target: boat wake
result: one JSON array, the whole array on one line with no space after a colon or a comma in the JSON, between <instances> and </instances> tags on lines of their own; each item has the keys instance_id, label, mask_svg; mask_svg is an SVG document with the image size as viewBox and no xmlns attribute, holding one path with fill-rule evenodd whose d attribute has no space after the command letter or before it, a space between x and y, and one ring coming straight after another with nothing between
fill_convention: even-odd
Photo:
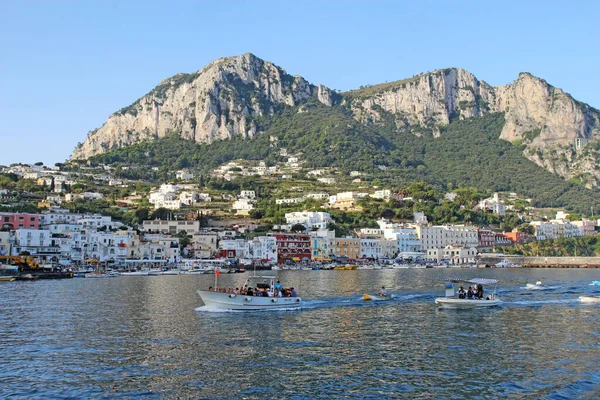
<instances>
[{"instance_id":1,"label":"boat wake","mask_svg":"<svg viewBox=\"0 0 600 400\"><path fill-rule=\"evenodd\" d=\"M577 303L579 299L575 298L573 299L560 299L538 300L516 301L505 301L501 303L508 305L532 305L555 304L564 304Z\"/></svg>"},{"instance_id":2,"label":"boat wake","mask_svg":"<svg viewBox=\"0 0 600 400\"><path fill-rule=\"evenodd\" d=\"M521 289L528 290L551 290L559 288L561 286L551 286L539 285L527 284L526 286L522 287L521 288Z\"/></svg>"},{"instance_id":3,"label":"boat wake","mask_svg":"<svg viewBox=\"0 0 600 400\"><path fill-rule=\"evenodd\" d=\"M194 309L196 312L205 313L243 313L254 312L252 313L259 312L270 312L268 313L283 311L297 311L303 308L303 306L297 307L282 308L270 309L265 309L255 310L257 309L240 310L218 309L210 308L207 306L201 306Z\"/></svg>"}]
</instances>

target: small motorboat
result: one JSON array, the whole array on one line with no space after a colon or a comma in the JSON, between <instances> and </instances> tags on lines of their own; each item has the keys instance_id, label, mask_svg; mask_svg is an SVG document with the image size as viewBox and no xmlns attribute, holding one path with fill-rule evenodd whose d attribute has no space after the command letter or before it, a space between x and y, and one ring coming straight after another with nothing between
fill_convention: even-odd
<instances>
[{"instance_id":1,"label":"small motorboat","mask_svg":"<svg viewBox=\"0 0 600 400\"><path fill-rule=\"evenodd\" d=\"M600 303L600 296L580 296L578 300L583 303Z\"/></svg>"},{"instance_id":2,"label":"small motorboat","mask_svg":"<svg viewBox=\"0 0 600 400\"><path fill-rule=\"evenodd\" d=\"M363 300L366 301L385 301L390 300L393 298L390 296L374 295L364 294L363 296Z\"/></svg>"},{"instance_id":3,"label":"small motorboat","mask_svg":"<svg viewBox=\"0 0 600 400\"><path fill-rule=\"evenodd\" d=\"M591 281L593 282L589 284L592 286L600 286L600 281L594 280L596 281Z\"/></svg>"},{"instance_id":4,"label":"small motorboat","mask_svg":"<svg viewBox=\"0 0 600 400\"><path fill-rule=\"evenodd\" d=\"M442 308L463 309L483 308L496 306L500 304L500 301L497 296L497 286L498 280L494 279L472 279L470 280L450 280L446 285L446 297L435 298L435 304L439 304ZM495 285L492 293L484 295L483 299L469 298L462 297L460 293L457 297L453 283L461 283L482 285Z\"/></svg>"}]
</instances>

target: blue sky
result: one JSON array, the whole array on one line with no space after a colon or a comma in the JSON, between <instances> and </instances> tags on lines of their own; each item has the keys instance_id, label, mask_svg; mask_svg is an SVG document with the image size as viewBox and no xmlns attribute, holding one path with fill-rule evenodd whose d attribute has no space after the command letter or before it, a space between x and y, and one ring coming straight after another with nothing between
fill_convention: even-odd
<instances>
[{"instance_id":1,"label":"blue sky","mask_svg":"<svg viewBox=\"0 0 600 400\"><path fill-rule=\"evenodd\" d=\"M0 164L43 161L47 166L67 159L76 143L85 139L87 132L102 125L110 114L145 94L164 78L178 73L196 71L216 58L251 52L315 83L342 90L409 77L417 73L448 67L463 67L494 86L509 83L522 71L527 71L572 94L576 98L600 109L600 53L598 49L600 2L537 1L501 2L475 1L278 1L125 1L24 1L1 2L0 48Z\"/></svg>"}]
</instances>

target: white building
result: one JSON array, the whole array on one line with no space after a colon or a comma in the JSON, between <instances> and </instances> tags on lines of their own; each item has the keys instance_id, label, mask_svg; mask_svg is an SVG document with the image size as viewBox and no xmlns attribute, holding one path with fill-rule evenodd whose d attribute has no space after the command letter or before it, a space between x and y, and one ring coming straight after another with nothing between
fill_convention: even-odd
<instances>
[{"instance_id":1,"label":"white building","mask_svg":"<svg viewBox=\"0 0 600 400\"><path fill-rule=\"evenodd\" d=\"M499 215L504 216L506 211L506 207L503 202L499 198L498 193L495 193L493 197L491 198L481 200L478 205L478 208L484 211L491 211L495 214Z\"/></svg>"},{"instance_id":2,"label":"white building","mask_svg":"<svg viewBox=\"0 0 600 400\"><path fill-rule=\"evenodd\" d=\"M419 252L422 248L422 243L419 237L417 229L411 226L400 224L391 223L384 219L377 221L384 239L395 241L398 252L402 253Z\"/></svg>"},{"instance_id":3,"label":"white building","mask_svg":"<svg viewBox=\"0 0 600 400\"><path fill-rule=\"evenodd\" d=\"M234 258L238 259L243 258L249 258L249 243L244 239L228 239L224 240L221 240L219 244L219 249L221 250L221 254L225 256L225 258Z\"/></svg>"},{"instance_id":4,"label":"white building","mask_svg":"<svg viewBox=\"0 0 600 400\"><path fill-rule=\"evenodd\" d=\"M378 199L389 200L391 196L391 190L386 190L388 189L384 190L380 190L376 191L372 194L369 195L370 197Z\"/></svg>"},{"instance_id":5,"label":"white building","mask_svg":"<svg viewBox=\"0 0 600 400\"><path fill-rule=\"evenodd\" d=\"M290 198L286 199L276 199L275 202L277 204L294 204L299 203L303 201L303 198Z\"/></svg>"},{"instance_id":6,"label":"white building","mask_svg":"<svg viewBox=\"0 0 600 400\"><path fill-rule=\"evenodd\" d=\"M273 236L259 236L261 237L256 237L251 241L248 242L248 258L256 260L261 260L267 262L277 262L277 253L276 238Z\"/></svg>"},{"instance_id":7,"label":"white building","mask_svg":"<svg viewBox=\"0 0 600 400\"><path fill-rule=\"evenodd\" d=\"M329 199L329 195L326 193L323 192L319 193L310 193L305 195L305 198L311 198L317 200L325 200Z\"/></svg>"},{"instance_id":8,"label":"white building","mask_svg":"<svg viewBox=\"0 0 600 400\"><path fill-rule=\"evenodd\" d=\"M69 193L65 194L65 201L69 202L74 201L79 199L86 200L96 200L104 198L104 195L100 193L92 192L85 192L77 194L73 193ZM63 190L56 190L56 188L55 187L55 192L59 193L60 192Z\"/></svg>"},{"instance_id":9,"label":"white building","mask_svg":"<svg viewBox=\"0 0 600 400\"><path fill-rule=\"evenodd\" d=\"M436 226L427 226L417 225L416 230L422 245L422 250L427 250L433 248L443 248L449 245L469 247L476 247L479 242L477 228L472 226L458 225Z\"/></svg>"},{"instance_id":10,"label":"white building","mask_svg":"<svg viewBox=\"0 0 600 400\"><path fill-rule=\"evenodd\" d=\"M321 178L317 178L317 181L320 182L327 184L335 184L336 182L335 178L325 177Z\"/></svg>"},{"instance_id":11,"label":"white building","mask_svg":"<svg viewBox=\"0 0 600 400\"><path fill-rule=\"evenodd\" d=\"M80 214L71 214L68 210L64 209L56 209L50 212L39 214L39 223L40 227L42 227L50 224L63 223L75 223L84 216Z\"/></svg>"},{"instance_id":12,"label":"white building","mask_svg":"<svg viewBox=\"0 0 600 400\"><path fill-rule=\"evenodd\" d=\"M194 174L186 170L180 170L176 172L176 178L184 181L186 180L190 180L194 178Z\"/></svg>"},{"instance_id":13,"label":"white building","mask_svg":"<svg viewBox=\"0 0 600 400\"><path fill-rule=\"evenodd\" d=\"M10 236L10 232L6 231L0 231L0 255L4 255L11 254L11 245L9 240Z\"/></svg>"},{"instance_id":14,"label":"white building","mask_svg":"<svg viewBox=\"0 0 600 400\"><path fill-rule=\"evenodd\" d=\"M232 206L233 210L236 210L236 214L241 215L249 215L249 211L253 209L254 207L255 200L246 198L241 198L233 202Z\"/></svg>"},{"instance_id":15,"label":"white building","mask_svg":"<svg viewBox=\"0 0 600 400\"><path fill-rule=\"evenodd\" d=\"M199 200L199 195L197 192L193 191L181 191L179 195L179 202L185 205L191 205L195 202Z\"/></svg>"},{"instance_id":16,"label":"white building","mask_svg":"<svg viewBox=\"0 0 600 400\"><path fill-rule=\"evenodd\" d=\"M310 212L305 211L301 212L285 213L286 223L290 225L301 224L310 230L314 228L321 229L326 229L329 224L334 222L329 213L325 212Z\"/></svg>"},{"instance_id":17,"label":"white building","mask_svg":"<svg viewBox=\"0 0 600 400\"><path fill-rule=\"evenodd\" d=\"M435 260L439 263L443 260L455 265L464 264L470 264L475 263L475 259L477 252L474 247L453 246L449 245L442 248L431 248L427 250L426 259Z\"/></svg>"},{"instance_id":18,"label":"white building","mask_svg":"<svg viewBox=\"0 0 600 400\"><path fill-rule=\"evenodd\" d=\"M241 194L237 197L244 199L255 199L256 197L255 191L251 190L243 190L239 193Z\"/></svg>"},{"instance_id":19,"label":"white building","mask_svg":"<svg viewBox=\"0 0 600 400\"><path fill-rule=\"evenodd\" d=\"M189 235L191 235L198 231L200 227L200 221L194 220L144 220L142 225L142 229L147 232L158 232L164 234L178 235L181 232L185 232Z\"/></svg>"}]
</instances>

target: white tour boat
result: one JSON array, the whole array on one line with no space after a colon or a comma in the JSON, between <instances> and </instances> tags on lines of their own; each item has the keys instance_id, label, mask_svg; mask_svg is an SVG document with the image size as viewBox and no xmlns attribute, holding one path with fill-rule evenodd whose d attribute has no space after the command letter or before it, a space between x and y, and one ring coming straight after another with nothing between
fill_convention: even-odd
<instances>
[{"instance_id":1,"label":"white tour boat","mask_svg":"<svg viewBox=\"0 0 600 400\"><path fill-rule=\"evenodd\" d=\"M469 280L451 280L446 285L446 297L435 298L435 303L444 308L465 309L479 308L496 306L500 304L500 301L497 296L497 286L498 281L495 279L473 279ZM470 298L463 297L455 293L454 283L458 283L478 285L494 285L494 291L491 293L484 293L483 299Z\"/></svg>"},{"instance_id":2,"label":"white tour boat","mask_svg":"<svg viewBox=\"0 0 600 400\"><path fill-rule=\"evenodd\" d=\"M579 299L580 302L585 303L600 303L600 296L580 296Z\"/></svg>"},{"instance_id":3,"label":"white tour boat","mask_svg":"<svg viewBox=\"0 0 600 400\"><path fill-rule=\"evenodd\" d=\"M263 289L267 296L253 296L206 290L198 290L197 292L209 310L263 310L282 309L299 308L302 304L302 299L299 297L276 297L274 287L277 278L273 276L251 276L246 281L243 287L258 288Z\"/></svg>"}]
</instances>

